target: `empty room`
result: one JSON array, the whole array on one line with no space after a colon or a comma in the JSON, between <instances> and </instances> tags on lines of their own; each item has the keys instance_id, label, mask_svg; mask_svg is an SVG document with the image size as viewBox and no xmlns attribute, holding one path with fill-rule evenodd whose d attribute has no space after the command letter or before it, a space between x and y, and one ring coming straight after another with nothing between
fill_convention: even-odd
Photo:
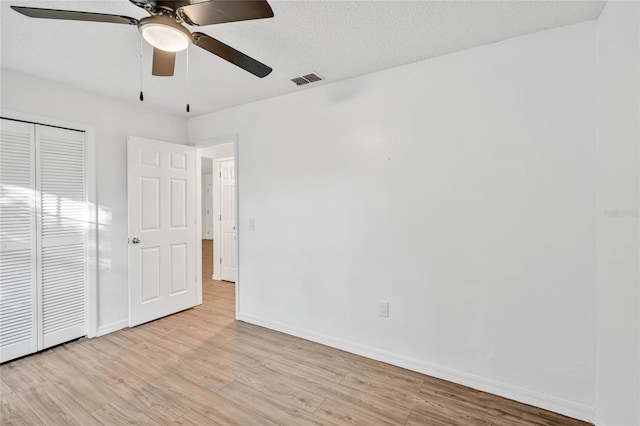
<instances>
[{"instance_id":1,"label":"empty room","mask_svg":"<svg viewBox=\"0 0 640 426\"><path fill-rule=\"evenodd\" d=\"M1 0L0 5L0 425L567 425L640 426L640 1L555 1Z\"/></svg>"}]
</instances>

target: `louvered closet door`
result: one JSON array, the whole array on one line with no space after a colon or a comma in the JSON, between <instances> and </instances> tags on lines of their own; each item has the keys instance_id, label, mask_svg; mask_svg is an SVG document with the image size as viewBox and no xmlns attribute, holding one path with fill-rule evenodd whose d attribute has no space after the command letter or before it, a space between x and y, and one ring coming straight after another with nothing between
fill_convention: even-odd
<instances>
[{"instance_id":1,"label":"louvered closet door","mask_svg":"<svg viewBox=\"0 0 640 426\"><path fill-rule=\"evenodd\" d=\"M85 145L83 132L37 125L36 130L36 160L37 188L41 195L38 212L38 230L40 235L39 254L39 290L41 323L39 337L39 350L85 335L85 306L87 270L86 255L87 219L85 177Z\"/></svg>"},{"instance_id":2,"label":"louvered closet door","mask_svg":"<svg viewBox=\"0 0 640 426\"><path fill-rule=\"evenodd\" d=\"M37 350L36 278L36 225L34 212L35 208L34 135L32 124L18 122L2 119L0 123L0 363L33 352Z\"/></svg>"}]
</instances>

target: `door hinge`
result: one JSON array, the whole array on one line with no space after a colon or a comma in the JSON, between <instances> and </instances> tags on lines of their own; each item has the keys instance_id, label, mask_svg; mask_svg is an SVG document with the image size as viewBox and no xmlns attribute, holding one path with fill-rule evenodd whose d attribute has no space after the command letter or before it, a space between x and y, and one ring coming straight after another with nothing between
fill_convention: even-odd
<instances>
[{"instance_id":1,"label":"door hinge","mask_svg":"<svg viewBox=\"0 0 640 426\"><path fill-rule=\"evenodd\" d=\"M222 220L222 216L220 214L219 216L219 220L221 221Z\"/></svg>"},{"instance_id":2,"label":"door hinge","mask_svg":"<svg viewBox=\"0 0 640 426\"><path fill-rule=\"evenodd\" d=\"M220 264L222 264L222 258L220 258Z\"/></svg>"}]
</instances>

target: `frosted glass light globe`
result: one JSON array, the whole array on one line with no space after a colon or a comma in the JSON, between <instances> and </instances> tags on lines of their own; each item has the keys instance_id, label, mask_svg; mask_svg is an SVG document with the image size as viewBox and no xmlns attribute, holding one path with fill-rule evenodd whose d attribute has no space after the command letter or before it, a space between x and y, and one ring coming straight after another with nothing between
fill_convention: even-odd
<instances>
[{"instance_id":1,"label":"frosted glass light globe","mask_svg":"<svg viewBox=\"0 0 640 426\"><path fill-rule=\"evenodd\" d=\"M177 52L185 49L188 47L190 39L184 32L170 26L151 23L146 25L142 29L142 35L145 40L153 46L164 51L173 52Z\"/></svg>"}]
</instances>

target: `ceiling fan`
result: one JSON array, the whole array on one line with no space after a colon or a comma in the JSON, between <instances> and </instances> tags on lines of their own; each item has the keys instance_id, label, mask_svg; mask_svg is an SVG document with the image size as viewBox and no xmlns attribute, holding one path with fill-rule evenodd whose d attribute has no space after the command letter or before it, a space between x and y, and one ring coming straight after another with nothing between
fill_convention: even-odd
<instances>
[{"instance_id":1,"label":"ceiling fan","mask_svg":"<svg viewBox=\"0 0 640 426\"><path fill-rule=\"evenodd\" d=\"M257 19L274 17L273 11L266 0L214 0L198 2L194 0L128 0L133 4L146 10L151 16L138 20L131 17L108 14L16 6L10 6L14 10L31 18L39 18L124 24L137 26L143 38L153 46L153 57L152 74L158 76L172 76L174 72L176 52L186 49L190 42L261 78L265 77L272 71L270 67L229 46L218 40L200 32L190 32L183 24L198 26Z\"/></svg>"}]
</instances>

